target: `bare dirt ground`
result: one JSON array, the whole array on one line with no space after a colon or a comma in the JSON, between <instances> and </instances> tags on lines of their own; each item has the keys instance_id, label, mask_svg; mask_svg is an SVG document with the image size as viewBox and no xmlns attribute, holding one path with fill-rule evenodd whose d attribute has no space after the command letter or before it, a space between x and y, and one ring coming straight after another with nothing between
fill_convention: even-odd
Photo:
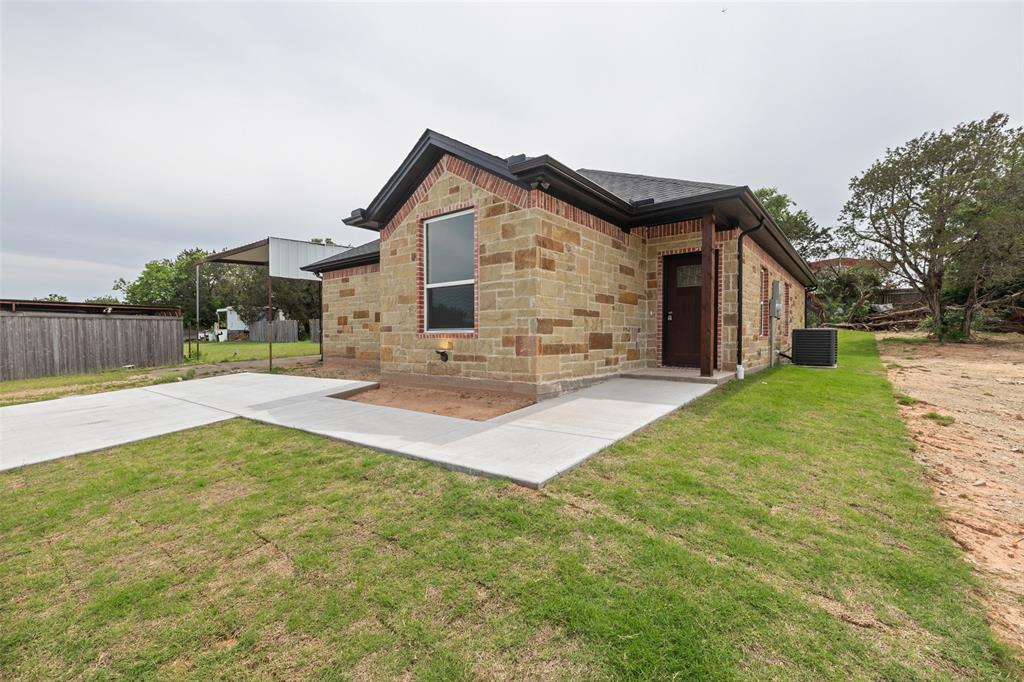
<instances>
[{"instance_id":1,"label":"bare dirt ground","mask_svg":"<svg viewBox=\"0 0 1024 682\"><path fill-rule=\"evenodd\" d=\"M323 378L344 379L375 382L379 380L379 371L374 367L367 365L359 365L348 363L329 361L325 363L308 364L288 372L291 374Z\"/></svg>"},{"instance_id":2,"label":"bare dirt ground","mask_svg":"<svg viewBox=\"0 0 1024 682\"><path fill-rule=\"evenodd\" d=\"M358 393L348 398L354 401L418 411L458 418L484 421L533 404L533 400L513 394L472 390L428 388L386 384L378 388Z\"/></svg>"},{"instance_id":3,"label":"bare dirt ground","mask_svg":"<svg viewBox=\"0 0 1024 682\"><path fill-rule=\"evenodd\" d=\"M510 393L465 389L433 388L393 384L383 384L378 388L361 392L346 398L354 401L478 421L484 421L533 404L533 400ZM288 372L298 375L379 382L378 370L370 366L341 362L310 365Z\"/></svg>"},{"instance_id":4,"label":"bare dirt ground","mask_svg":"<svg viewBox=\"0 0 1024 682\"><path fill-rule=\"evenodd\" d=\"M884 333L876 335L889 378L898 391L918 401L900 408L917 446L915 457L926 467L927 475L946 514L949 531L983 579L984 597L994 630L1000 638L1024 652L1024 336L1017 334L985 334L977 344L920 343L920 335Z\"/></svg>"}]
</instances>

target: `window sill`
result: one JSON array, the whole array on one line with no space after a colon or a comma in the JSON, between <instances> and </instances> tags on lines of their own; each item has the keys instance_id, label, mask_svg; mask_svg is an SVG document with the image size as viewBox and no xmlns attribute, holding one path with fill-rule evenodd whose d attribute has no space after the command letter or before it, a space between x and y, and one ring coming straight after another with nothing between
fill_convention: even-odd
<instances>
[{"instance_id":1,"label":"window sill","mask_svg":"<svg viewBox=\"0 0 1024 682\"><path fill-rule=\"evenodd\" d=\"M453 338L457 339L478 338L478 330L426 330L417 333L417 339L434 338Z\"/></svg>"}]
</instances>

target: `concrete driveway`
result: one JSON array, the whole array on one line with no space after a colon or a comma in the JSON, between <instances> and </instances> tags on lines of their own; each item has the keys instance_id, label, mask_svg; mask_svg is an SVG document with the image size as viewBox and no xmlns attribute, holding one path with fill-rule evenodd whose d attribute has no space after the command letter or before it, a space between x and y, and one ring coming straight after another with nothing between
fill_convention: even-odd
<instances>
[{"instance_id":1,"label":"concrete driveway","mask_svg":"<svg viewBox=\"0 0 1024 682\"><path fill-rule=\"evenodd\" d=\"M291 376L244 373L0 408L0 470L105 448L236 417L288 427L431 462L468 473L506 478L531 487L540 487L616 441L713 389L714 385L624 378L611 380L483 422L465 420L338 399L331 396L369 386L364 382Z\"/></svg>"}]
</instances>

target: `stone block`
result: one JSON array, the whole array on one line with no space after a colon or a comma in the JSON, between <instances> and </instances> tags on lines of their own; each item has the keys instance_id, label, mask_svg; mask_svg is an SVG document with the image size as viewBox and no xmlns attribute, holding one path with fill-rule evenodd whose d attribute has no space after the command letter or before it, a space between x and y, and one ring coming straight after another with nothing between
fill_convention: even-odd
<instances>
[{"instance_id":1,"label":"stone block","mask_svg":"<svg viewBox=\"0 0 1024 682\"><path fill-rule=\"evenodd\" d=\"M589 347L592 350L612 349L613 345L611 333L601 333L593 332L588 335Z\"/></svg>"}]
</instances>

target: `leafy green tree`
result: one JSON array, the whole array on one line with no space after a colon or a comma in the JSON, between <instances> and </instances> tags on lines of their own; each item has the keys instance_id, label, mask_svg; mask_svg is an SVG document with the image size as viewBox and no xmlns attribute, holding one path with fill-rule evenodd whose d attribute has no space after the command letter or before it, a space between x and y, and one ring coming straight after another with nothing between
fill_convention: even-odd
<instances>
[{"instance_id":1,"label":"leafy green tree","mask_svg":"<svg viewBox=\"0 0 1024 682\"><path fill-rule=\"evenodd\" d=\"M816 260L826 257L831 250L831 232L826 228L819 226L806 210L798 208L796 203L787 195L778 191L775 187L757 189L754 193L802 257L806 260Z\"/></svg>"},{"instance_id":2,"label":"leafy green tree","mask_svg":"<svg viewBox=\"0 0 1024 682\"><path fill-rule=\"evenodd\" d=\"M232 266L231 271L222 279L219 291L221 298L234 308L243 321L249 324L266 318L267 294L267 268L260 266ZM281 311L286 318L298 321L304 331L308 333L308 321L319 317L319 282L274 278L272 283L274 312Z\"/></svg>"},{"instance_id":3,"label":"leafy green tree","mask_svg":"<svg viewBox=\"0 0 1024 682\"><path fill-rule=\"evenodd\" d=\"M959 257L951 264L944 293L948 301L962 305L962 314L958 316L960 336L966 340L972 338L974 318L982 307L1000 300L1012 300L1024 295L1024 145L1020 146L1007 172L982 191L978 209L962 216L962 231L974 237L969 239Z\"/></svg>"},{"instance_id":4,"label":"leafy green tree","mask_svg":"<svg viewBox=\"0 0 1024 682\"><path fill-rule=\"evenodd\" d=\"M181 251L175 259L161 259L148 262L138 277L130 281L120 278L114 284L113 289L122 293L126 303L138 305L167 305L180 307L183 312L183 321L187 328L196 323L195 306L196 285L195 278L197 261L209 254L201 249L195 248ZM206 328L212 326L216 319L216 309L221 306L221 299L218 294L219 283L224 274L224 265L215 263L204 263L200 269L200 299L199 326Z\"/></svg>"},{"instance_id":5,"label":"leafy green tree","mask_svg":"<svg viewBox=\"0 0 1024 682\"><path fill-rule=\"evenodd\" d=\"M960 124L949 131L929 132L894 149L887 149L884 157L850 182L851 195L842 212L842 233L850 249L890 262L899 274L922 295L935 322L932 333L941 340L945 338L943 287L947 272L976 242L985 228L982 221L967 219L984 213L988 190L1002 181L1020 148L1022 129L1009 128L1006 114L995 113L987 119Z\"/></svg>"},{"instance_id":6,"label":"leafy green tree","mask_svg":"<svg viewBox=\"0 0 1024 682\"><path fill-rule=\"evenodd\" d=\"M114 296L106 295L102 295L94 297L88 298L84 300L85 303L102 304L119 304L120 302L118 298Z\"/></svg>"},{"instance_id":7,"label":"leafy green tree","mask_svg":"<svg viewBox=\"0 0 1024 682\"><path fill-rule=\"evenodd\" d=\"M868 313L871 300L884 283L885 272L875 267L857 266L849 268L829 267L816 272L817 288L813 294L823 308L823 321L836 322L860 322Z\"/></svg>"},{"instance_id":8,"label":"leafy green tree","mask_svg":"<svg viewBox=\"0 0 1024 682\"><path fill-rule=\"evenodd\" d=\"M37 297L32 300L38 301L57 302L68 302L68 298L62 294L51 293L44 297Z\"/></svg>"},{"instance_id":9,"label":"leafy green tree","mask_svg":"<svg viewBox=\"0 0 1024 682\"><path fill-rule=\"evenodd\" d=\"M231 305L243 320L249 324L265 318L267 302L267 267L218 263L202 263L200 269L200 299L199 326L210 329L216 322L216 309ZM168 305L181 307L186 328L195 325L196 263L211 253L195 248L182 251L173 259L161 259L148 262L135 280L118 279L114 284L114 290L123 293L125 303L140 305ZM308 330L308 320L319 317L319 282L275 278L273 282L274 310L283 312L286 317L299 321L303 328Z\"/></svg>"}]
</instances>

